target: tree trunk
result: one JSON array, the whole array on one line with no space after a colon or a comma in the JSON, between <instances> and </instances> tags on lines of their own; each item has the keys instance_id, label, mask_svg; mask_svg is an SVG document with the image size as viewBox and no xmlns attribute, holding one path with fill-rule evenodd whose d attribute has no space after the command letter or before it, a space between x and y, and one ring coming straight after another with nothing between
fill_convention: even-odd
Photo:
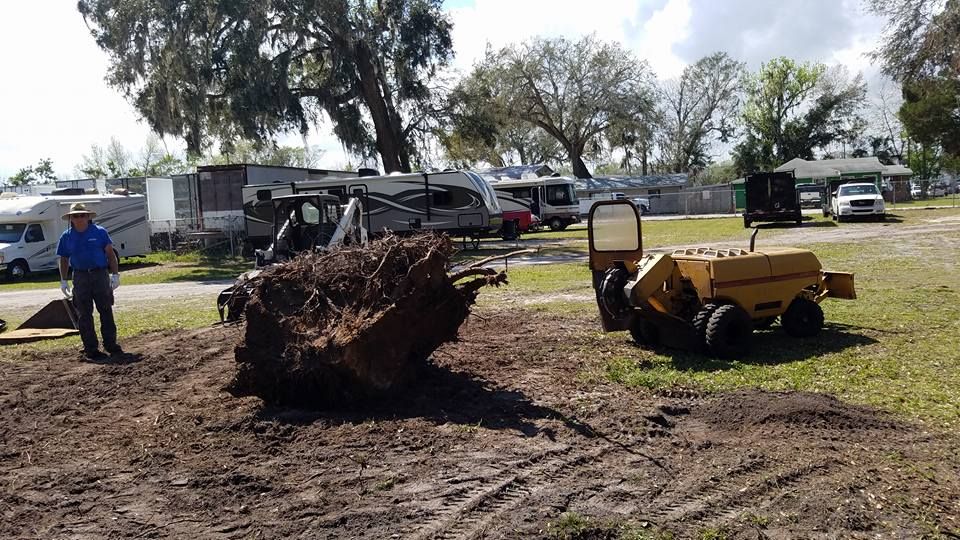
<instances>
[{"instance_id":1,"label":"tree trunk","mask_svg":"<svg viewBox=\"0 0 960 540\"><path fill-rule=\"evenodd\" d=\"M383 163L385 173L398 171L409 172L409 157L405 167L401 160L401 144L391 126L390 115L383 96L381 92L369 49L363 42L357 42L355 46L357 67L359 78L357 82L364 100L368 107L375 129L377 149Z\"/></svg>"},{"instance_id":2,"label":"tree trunk","mask_svg":"<svg viewBox=\"0 0 960 540\"><path fill-rule=\"evenodd\" d=\"M572 164L574 176L577 178L593 178L582 159L583 150L583 146L574 144L568 150L569 156Z\"/></svg>"}]
</instances>

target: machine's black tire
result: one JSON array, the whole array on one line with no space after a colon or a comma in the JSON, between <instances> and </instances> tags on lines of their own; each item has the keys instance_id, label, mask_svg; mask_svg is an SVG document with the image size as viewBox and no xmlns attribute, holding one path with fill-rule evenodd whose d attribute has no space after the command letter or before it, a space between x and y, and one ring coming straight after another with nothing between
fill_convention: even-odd
<instances>
[{"instance_id":1,"label":"machine's black tire","mask_svg":"<svg viewBox=\"0 0 960 540\"><path fill-rule=\"evenodd\" d=\"M654 347L660 344L660 340L659 331L655 324L648 320L638 316L633 319L630 328L630 333L635 343L640 346Z\"/></svg>"},{"instance_id":2,"label":"machine's black tire","mask_svg":"<svg viewBox=\"0 0 960 540\"><path fill-rule=\"evenodd\" d=\"M698 343L699 348L705 350L707 349L706 340L706 332L709 321L714 312L722 305L720 304L712 303L708 303L695 315L692 321Z\"/></svg>"},{"instance_id":3,"label":"machine's black tire","mask_svg":"<svg viewBox=\"0 0 960 540\"><path fill-rule=\"evenodd\" d=\"M745 217L743 221L744 223L744 228L750 228L752 221L749 219Z\"/></svg>"},{"instance_id":4,"label":"machine's black tire","mask_svg":"<svg viewBox=\"0 0 960 540\"><path fill-rule=\"evenodd\" d=\"M554 217L549 220L548 225L552 231L560 231L564 229L564 224L561 219L557 217Z\"/></svg>"},{"instance_id":5,"label":"machine's black tire","mask_svg":"<svg viewBox=\"0 0 960 540\"><path fill-rule=\"evenodd\" d=\"M710 317L705 335L707 348L710 353L721 358L736 358L745 354L750 350L753 327L752 321L746 311L734 304L727 304L719 307Z\"/></svg>"},{"instance_id":6,"label":"machine's black tire","mask_svg":"<svg viewBox=\"0 0 960 540\"><path fill-rule=\"evenodd\" d=\"M823 326L824 320L824 315L822 309L816 302L803 298L795 298L788 307L781 317L781 323L785 331L790 335L794 337L812 337L819 333Z\"/></svg>"},{"instance_id":7,"label":"machine's black tire","mask_svg":"<svg viewBox=\"0 0 960 540\"><path fill-rule=\"evenodd\" d=\"M753 323L755 329L766 329L773 325L777 319L776 315L771 317L766 317L759 319L754 320Z\"/></svg>"}]
</instances>

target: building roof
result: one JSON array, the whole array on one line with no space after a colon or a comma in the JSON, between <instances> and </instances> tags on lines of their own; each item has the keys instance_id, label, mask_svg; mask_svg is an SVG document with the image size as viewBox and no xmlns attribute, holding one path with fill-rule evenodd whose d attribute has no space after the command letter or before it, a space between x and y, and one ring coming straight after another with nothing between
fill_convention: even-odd
<instances>
[{"instance_id":1,"label":"building roof","mask_svg":"<svg viewBox=\"0 0 960 540\"><path fill-rule=\"evenodd\" d=\"M913 171L909 168L902 165L885 165L882 174L885 176L913 176Z\"/></svg>"},{"instance_id":2,"label":"building roof","mask_svg":"<svg viewBox=\"0 0 960 540\"><path fill-rule=\"evenodd\" d=\"M517 165L475 170L479 174L491 177L497 180L535 178L549 176L553 175L555 171L550 167L544 164L533 164L529 165Z\"/></svg>"},{"instance_id":3,"label":"building roof","mask_svg":"<svg viewBox=\"0 0 960 540\"><path fill-rule=\"evenodd\" d=\"M913 174L911 169L901 165L884 165L875 157L807 161L797 157L776 168L776 172L793 171L796 178L829 178L838 177L844 174L871 173L880 173L885 176L909 176Z\"/></svg>"},{"instance_id":4,"label":"building roof","mask_svg":"<svg viewBox=\"0 0 960 540\"><path fill-rule=\"evenodd\" d=\"M688 181L688 175L685 173L673 174L638 176L620 176L598 177L586 179L576 179L576 189L582 191L614 191L628 189L639 189L669 187L684 187Z\"/></svg>"},{"instance_id":5,"label":"building roof","mask_svg":"<svg viewBox=\"0 0 960 540\"><path fill-rule=\"evenodd\" d=\"M813 161L809 161L799 158L795 158L774 169L777 172L793 172L795 177L800 178L824 178L839 177L842 173L836 168L831 166L834 161L841 161L839 160Z\"/></svg>"}]
</instances>

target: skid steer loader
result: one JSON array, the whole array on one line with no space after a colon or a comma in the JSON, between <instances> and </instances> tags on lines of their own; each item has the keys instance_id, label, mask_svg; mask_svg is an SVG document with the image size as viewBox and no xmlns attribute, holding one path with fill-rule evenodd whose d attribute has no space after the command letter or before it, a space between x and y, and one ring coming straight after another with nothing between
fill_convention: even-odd
<instances>
[{"instance_id":1,"label":"skid steer loader","mask_svg":"<svg viewBox=\"0 0 960 540\"><path fill-rule=\"evenodd\" d=\"M361 201L357 198L350 198L344 205L336 195L320 194L299 194L272 198L274 220L272 241L268 249L255 251L256 261L254 270L245 273L239 277L235 284L218 295L217 304L221 322L229 322L239 320L248 299L254 279L264 267L287 260L303 252L330 248L341 245L359 245L368 242L368 232L363 226Z\"/></svg>"},{"instance_id":2,"label":"skid steer loader","mask_svg":"<svg viewBox=\"0 0 960 540\"><path fill-rule=\"evenodd\" d=\"M628 330L639 345L662 345L678 348L692 348L725 358L739 357L749 350L754 329L769 326L779 317L784 330L793 337L815 336L822 328L824 316L819 303L826 298L856 299L853 273L823 271L816 255L807 250L793 248L753 251L757 230L751 238L749 250L734 248L701 248L677 250L670 254L643 254L640 216L635 206L627 200L597 202L591 207L588 220L589 262L604 331Z\"/></svg>"}]
</instances>

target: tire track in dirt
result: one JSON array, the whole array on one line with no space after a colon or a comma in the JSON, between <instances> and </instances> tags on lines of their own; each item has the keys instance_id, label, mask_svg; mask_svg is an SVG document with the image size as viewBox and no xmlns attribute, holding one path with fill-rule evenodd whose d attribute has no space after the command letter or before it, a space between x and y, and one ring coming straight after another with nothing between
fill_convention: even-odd
<instances>
[{"instance_id":1,"label":"tire track in dirt","mask_svg":"<svg viewBox=\"0 0 960 540\"><path fill-rule=\"evenodd\" d=\"M479 538L488 526L504 513L514 510L526 499L556 484L558 480L572 476L575 470L592 463L609 453L618 449L617 445L607 445L596 448L572 452L573 446L565 446L529 459L509 465L499 474L492 478L481 480L480 484L456 496L444 497L443 508L414 532L418 539L442 539Z\"/></svg>"}]
</instances>

